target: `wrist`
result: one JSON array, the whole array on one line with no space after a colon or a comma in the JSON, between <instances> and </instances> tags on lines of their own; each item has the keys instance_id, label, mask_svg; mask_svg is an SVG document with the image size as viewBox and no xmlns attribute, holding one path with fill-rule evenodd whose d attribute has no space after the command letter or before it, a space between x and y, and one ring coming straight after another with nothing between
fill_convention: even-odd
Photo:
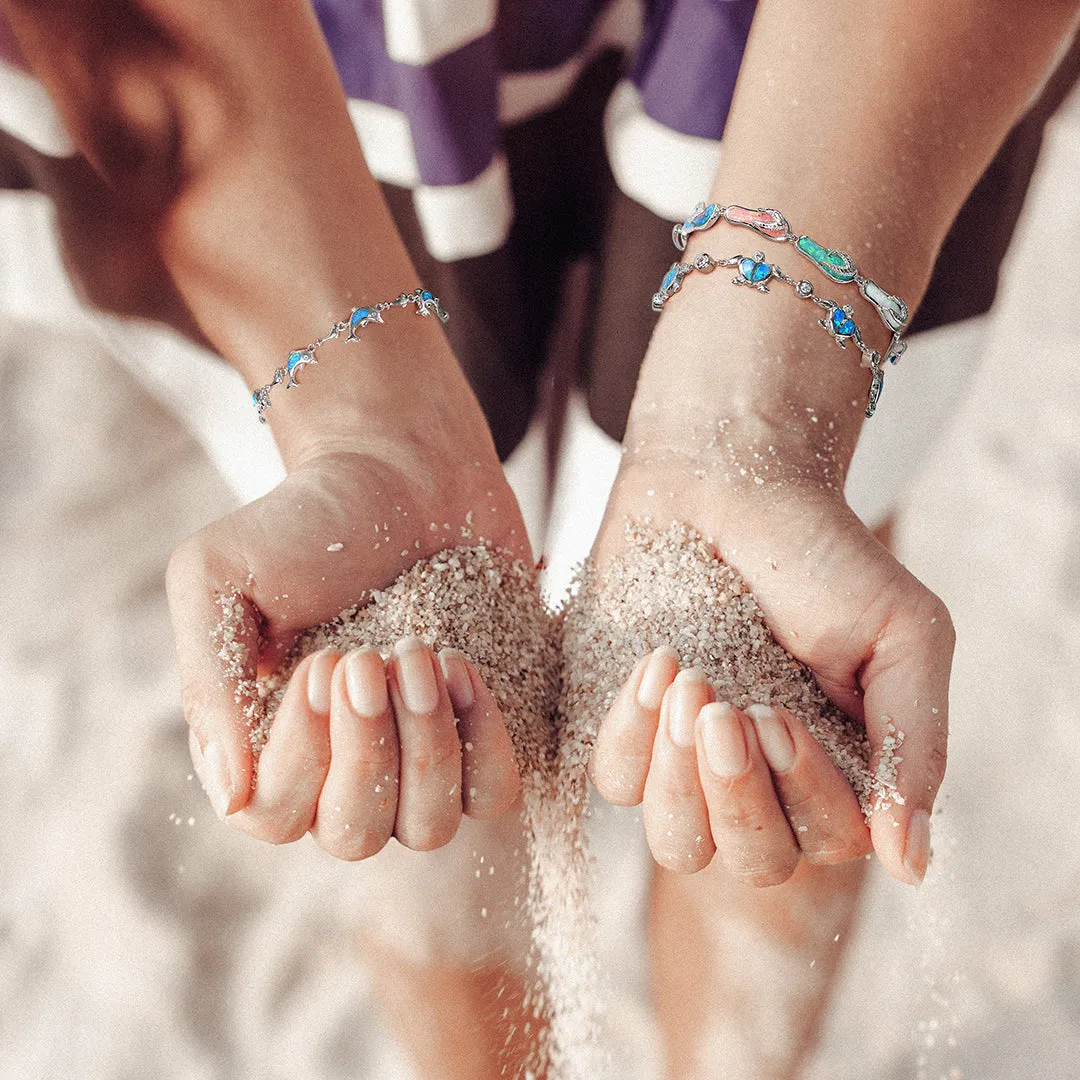
<instances>
[{"instance_id":1,"label":"wrist","mask_svg":"<svg viewBox=\"0 0 1080 1080\"><path fill-rule=\"evenodd\" d=\"M494 455L477 405L436 317L419 318L411 308L386 312L385 323L360 330L356 341L332 340L317 350L316 363L296 370L296 386L277 385L265 413L288 471L326 453L356 453L391 461L408 445L422 458L427 449L441 452L450 445L472 460ZM283 360L264 362L264 384ZM258 422L252 407L252 423Z\"/></svg>"},{"instance_id":2,"label":"wrist","mask_svg":"<svg viewBox=\"0 0 1080 1080\"><path fill-rule=\"evenodd\" d=\"M766 297L750 289L734 289L721 277L731 272L721 269L708 276L692 273L665 307L646 354L630 419L626 444L630 448L643 441L655 446L671 435L682 445L708 451L731 441L745 445L750 441L782 448L788 459L813 461L826 450L846 467L862 425L871 376L854 346L841 350L817 324L821 311L777 284Z\"/></svg>"}]
</instances>

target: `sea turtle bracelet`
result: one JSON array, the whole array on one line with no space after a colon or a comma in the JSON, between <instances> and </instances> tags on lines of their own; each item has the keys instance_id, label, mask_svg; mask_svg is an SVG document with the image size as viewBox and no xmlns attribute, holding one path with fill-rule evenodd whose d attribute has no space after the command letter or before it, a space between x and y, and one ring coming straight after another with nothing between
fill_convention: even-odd
<instances>
[{"instance_id":1,"label":"sea turtle bracelet","mask_svg":"<svg viewBox=\"0 0 1080 1080\"><path fill-rule=\"evenodd\" d=\"M852 257L847 253L826 248L808 236L793 232L784 216L775 209L750 209L742 206L699 203L689 219L673 227L672 236L676 249L684 251L690 234L710 228L721 218L730 224L744 226L773 241L790 243L830 279L840 284L855 283L863 297L873 305L892 337L884 358L895 365L907 346L901 337L909 322L909 308L903 300L891 294L859 272Z\"/></svg>"},{"instance_id":2,"label":"sea turtle bracelet","mask_svg":"<svg viewBox=\"0 0 1080 1080\"><path fill-rule=\"evenodd\" d=\"M267 422L263 412L270 407L269 393L273 387L283 382L287 390L300 385L296 375L304 366L317 364L316 353L320 347L348 331L345 342L358 341L357 331L375 323L383 323L382 313L392 308L415 305L417 314L426 318L433 312L441 322L447 322L448 315L441 305L439 299L427 290L418 288L410 292L401 294L395 299L355 308L347 320L335 323L325 335L303 348L291 352L285 364L275 370L272 381L253 392L252 399L261 423Z\"/></svg>"},{"instance_id":3,"label":"sea turtle bracelet","mask_svg":"<svg viewBox=\"0 0 1080 1080\"><path fill-rule=\"evenodd\" d=\"M737 255L718 260L706 253L698 254L691 263L675 262L664 276L659 289L652 299L652 310L662 311L666 302L681 288L684 277L693 272L710 273L718 267L734 267L738 271L731 283L741 286L749 286L760 292L768 292L769 281L778 281L791 287L798 297L809 300L824 310L827 315L818 322L841 348L846 348L848 340L852 341L862 354L862 365L871 371L872 377L865 413L866 418L873 417L883 388L884 368L880 354L864 343L860 329L853 319L853 310L850 305L840 306L828 299L816 295L811 281L792 279L775 264L767 263L763 252L756 252L753 256Z\"/></svg>"}]
</instances>

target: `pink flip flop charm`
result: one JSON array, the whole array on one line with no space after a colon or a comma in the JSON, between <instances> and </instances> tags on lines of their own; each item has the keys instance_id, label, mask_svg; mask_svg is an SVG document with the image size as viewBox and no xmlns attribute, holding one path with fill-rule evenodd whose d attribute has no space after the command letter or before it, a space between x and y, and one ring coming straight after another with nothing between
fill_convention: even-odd
<instances>
[{"instance_id":1,"label":"pink flip flop charm","mask_svg":"<svg viewBox=\"0 0 1080 1080\"><path fill-rule=\"evenodd\" d=\"M773 209L762 209L754 210L739 206L733 205L725 207L722 213L725 220L730 224L747 226L758 233L774 240L784 240L790 233L789 225L781 213Z\"/></svg>"}]
</instances>

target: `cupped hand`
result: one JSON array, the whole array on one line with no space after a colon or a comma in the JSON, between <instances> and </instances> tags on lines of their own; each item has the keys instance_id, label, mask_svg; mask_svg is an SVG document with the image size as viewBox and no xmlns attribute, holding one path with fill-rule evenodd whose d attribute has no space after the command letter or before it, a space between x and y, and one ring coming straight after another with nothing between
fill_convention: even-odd
<instances>
[{"instance_id":1,"label":"cupped hand","mask_svg":"<svg viewBox=\"0 0 1080 1080\"><path fill-rule=\"evenodd\" d=\"M361 859L379 850L392 835L415 850L438 847L452 839L463 813L482 819L497 816L514 805L520 786L513 751L500 710L467 657L451 649L436 655L417 639L379 643L343 655L327 649L302 660L289 680L256 769L244 699L221 659L222 596L229 596L240 621L231 648L243 683L277 669L300 631L329 619L390 582L415 562L448 547L482 541L526 560L530 555L520 513L496 461L453 464L447 455L425 460L415 445L380 454L335 452L314 455L297 466L273 492L201 530L179 546L170 562L167 585L176 636L183 698L195 766L218 815L259 838L274 843L294 841L309 831L332 856Z\"/></svg>"},{"instance_id":2,"label":"cupped hand","mask_svg":"<svg viewBox=\"0 0 1080 1080\"><path fill-rule=\"evenodd\" d=\"M601 794L614 804L643 804L645 829L655 859L669 869L692 873L718 857L729 872L754 885L776 885L791 876L802 857L815 864L860 858L872 848L890 873L904 882L921 882L929 856L929 815L946 767L948 681L955 635L944 604L911 575L863 526L842 500L839 484L823 480L820 468L784 463L780 436L763 433L739 446L734 432L721 455L714 447L692 452L674 444L638 446L628 455L617 479L594 552L599 568L621 548L625 520L687 523L714 543L717 553L747 580L777 641L811 668L820 686L839 707L866 726L875 771L883 753L892 757L889 798L879 799L867 824L848 782L799 719L781 709L757 706L742 711L716 699L703 672L680 670L675 652L664 648L640 659L599 728L589 774ZM771 473L738 465L768 451L774 464ZM895 754L896 732L903 732L902 750Z\"/></svg>"}]
</instances>

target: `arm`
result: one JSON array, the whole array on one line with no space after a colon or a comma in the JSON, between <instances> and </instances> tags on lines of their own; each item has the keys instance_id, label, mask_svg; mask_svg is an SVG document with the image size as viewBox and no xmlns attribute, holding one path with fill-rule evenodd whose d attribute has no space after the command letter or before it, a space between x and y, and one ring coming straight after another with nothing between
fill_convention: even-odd
<instances>
[{"instance_id":1,"label":"arm","mask_svg":"<svg viewBox=\"0 0 1080 1080\"><path fill-rule=\"evenodd\" d=\"M852 807L818 800L825 817L850 822L843 845L819 817L793 836L780 805L760 806L757 793L777 788L784 803L824 789L830 765L799 737L768 785L756 774L777 743L771 725L740 717L749 762L736 780L710 778L698 728L698 758L659 735L659 778L640 776L630 796L644 801L652 848L666 865L688 866L684 852L667 850L668 792L683 789L688 767L700 772L704 788L690 837L711 821L720 855L755 849L754 837L733 836L724 821L769 821L758 850L769 856L744 863L743 873L765 885L789 877L801 852L818 862L859 856L870 839L886 867L902 881L920 880L928 852L926 821L944 772L953 629L944 606L870 536L842 501L843 479L860 430L870 377L852 347L843 354L815 322L821 313L780 285L767 297L725 284L722 271L711 278L692 273L663 311L645 361L626 438L627 452L598 545L599 556L618 550L625 517L684 520L715 539L720 553L749 581L778 640L813 669L821 686L846 712L865 721L874 753L881 755L891 722L906 734L896 786L903 801L875 812L866 836ZM759 3L728 124L712 198L719 203L779 209L796 231L853 254L861 270L915 307L925 289L940 244L970 189L1044 80L1076 22L1077 3L825 3L806 8L775 0ZM854 286L829 283L792 249L723 223L691 237L683 262L706 250L718 258L762 249L790 275L812 280L818 293L853 306L869 345L884 350L889 335ZM646 724L604 723L598 738L594 777L615 794L619 760L640 757L658 729L658 709ZM773 453L757 484L731 466L768 447ZM888 398L873 423L888 423ZM895 377L919 378L914 364ZM711 845L696 859L701 866L713 855Z\"/></svg>"},{"instance_id":2,"label":"arm","mask_svg":"<svg viewBox=\"0 0 1080 1080\"><path fill-rule=\"evenodd\" d=\"M421 284L362 156L331 58L309 4L300 0L198 2L194 0L61 0L47 5L9 0L8 14L25 53L56 101L79 147L153 246L198 329L253 388L267 383L291 351L311 342L361 304L391 299ZM329 343L296 392L274 394L268 416L290 475L277 490L188 539L173 556L168 582L194 759L217 810L264 839L293 840L313 825L329 756L335 712L350 708L341 665L314 661L298 669L263 757L258 794L253 796L253 762L244 715L217 662L221 595L240 589L242 678L273 668L300 630L333 617L372 588L385 586L414 561L454 543L467 513L481 537L528 559L526 533L475 400L436 320L397 309L347 347ZM406 646L391 666L423 675L422 698L439 706L418 730L457 743L439 666ZM445 841L456 827L461 810L439 822L397 820L398 835L407 843ZM372 684L360 698L384 703L371 718L386 723L384 665L367 656L353 662ZM357 858L359 826L350 837L318 835L335 854ZM373 524L394 526L394 543L372 543ZM461 763L442 745L418 751ZM494 805L504 809L514 790L505 785ZM509 750L504 737L497 752L504 764ZM410 773L403 744L402 775Z\"/></svg>"},{"instance_id":3,"label":"arm","mask_svg":"<svg viewBox=\"0 0 1080 1080\"><path fill-rule=\"evenodd\" d=\"M291 349L314 339L355 303L395 296L419 283L377 186L365 165L330 56L309 4L296 0L257 4L146 1L93 3L73 0L46 6L10 0L9 15L24 51L55 100L79 147L153 238L175 285L203 334L253 388L264 384ZM354 441L361 411L370 434L372 419L398 412L395 393L424 393L421 370L458 383L462 376L434 319L393 319L352 349L349 365L338 365L331 377L309 378L302 394L290 394L287 406L270 410L270 422L288 465L318 446ZM370 374L391 359L396 372L391 386Z\"/></svg>"}]
</instances>

